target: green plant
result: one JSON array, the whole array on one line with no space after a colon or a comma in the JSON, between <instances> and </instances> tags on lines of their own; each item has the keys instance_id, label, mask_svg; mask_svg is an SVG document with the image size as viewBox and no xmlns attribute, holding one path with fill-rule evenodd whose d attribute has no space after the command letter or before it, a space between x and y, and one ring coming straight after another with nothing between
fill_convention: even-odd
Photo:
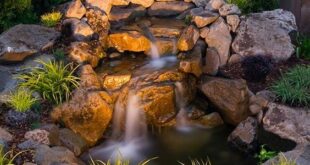
<instances>
[{"instance_id":1,"label":"green plant","mask_svg":"<svg viewBox=\"0 0 310 165\"><path fill-rule=\"evenodd\" d=\"M297 165L296 161L295 160L291 160L287 158L286 157L283 153L280 153L279 156L279 158L277 162L275 163L276 162L272 162L272 165Z\"/></svg>"},{"instance_id":2,"label":"green plant","mask_svg":"<svg viewBox=\"0 0 310 165\"><path fill-rule=\"evenodd\" d=\"M277 156L277 152L273 151L268 151L265 147L265 145L262 145L260 150L259 154L255 156L255 157L259 159L259 164L261 164L266 161L276 156Z\"/></svg>"},{"instance_id":3,"label":"green plant","mask_svg":"<svg viewBox=\"0 0 310 165\"><path fill-rule=\"evenodd\" d=\"M18 156L24 152L26 151L24 151L20 152L14 155L13 155L13 151L11 151L4 153L4 151L3 146L0 146L0 165L14 165L13 161L18 157L16 156ZM14 156L11 157L9 156L12 155Z\"/></svg>"},{"instance_id":4,"label":"green plant","mask_svg":"<svg viewBox=\"0 0 310 165\"><path fill-rule=\"evenodd\" d=\"M32 96L32 93L25 89L21 88L20 88L15 91L16 92L11 93L8 99L8 103L10 107L11 107L15 110L19 112L25 112L31 109L31 108L37 101L37 99Z\"/></svg>"},{"instance_id":5,"label":"green plant","mask_svg":"<svg viewBox=\"0 0 310 165\"><path fill-rule=\"evenodd\" d=\"M296 54L298 58L303 58L307 60L310 60L310 38L302 35L300 34L298 34L297 37L297 43Z\"/></svg>"},{"instance_id":6,"label":"green plant","mask_svg":"<svg viewBox=\"0 0 310 165\"><path fill-rule=\"evenodd\" d=\"M18 77L21 81L20 86L28 88L41 94L43 98L51 102L52 103L57 105L69 99L71 93L74 88L78 87L79 84L78 81L80 79L73 75L77 67L74 68L72 63L66 65L62 62L50 61L48 62L38 61L43 67L37 67L33 69L30 73L23 74Z\"/></svg>"},{"instance_id":7,"label":"green plant","mask_svg":"<svg viewBox=\"0 0 310 165\"><path fill-rule=\"evenodd\" d=\"M57 49L53 51L53 55L54 55L56 61L63 61L65 58L65 52L61 49Z\"/></svg>"},{"instance_id":8,"label":"green plant","mask_svg":"<svg viewBox=\"0 0 310 165\"><path fill-rule=\"evenodd\" d=\"M209 158L206 160L202 160L194 159L190 159L191 163L191 165L211 165L211 163L209 159ZM186 165L184 163L180 162L178 162L182 165Z\"/></svg>"},{"instance_id":9,"label":"green plant","mask_svg":"<svg viewBox=\"0 0 310 165\"><path fill-rule=\"evenodd\" d=\"M243 13L248 14L248 13L264 11L265 10L272 10L278 8L279 8L279 0L229 0L226 2L230 3L235 4L239 7L242 12Z\"/></svg>"},{"instance_id":10,"label":"green plant","mask_svg":"<svg viewBox=\"0 0 310 165\"><path fill-rule=\"evenodd\" d=\"M282 75L282 78L274 83L271 87L271 89L278 97L281 101L292 105L303 106L309 106L310 104L310 66L306 66L300 65L289 70L289 71Z\"/></svg>"},{"instance_id":11,"label":"green plant","mask_svg":"<svg viewBox=\"0 0 310 165\"><path fill-rule=\"evenodd\" d=\"M53 27L57 25L60 21L62 17L62 14L59 12L50 12L52 13L47 13L41 16L41 21L45 26L49 27Z\"/></svg>"}]
</instances>

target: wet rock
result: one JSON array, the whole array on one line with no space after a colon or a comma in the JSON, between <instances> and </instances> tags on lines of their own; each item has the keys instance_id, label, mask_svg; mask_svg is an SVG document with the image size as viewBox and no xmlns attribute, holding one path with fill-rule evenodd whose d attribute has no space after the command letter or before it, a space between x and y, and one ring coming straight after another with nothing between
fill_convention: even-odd
<instances>
[{"instance_id":1,"label":"wet rock","mask_svg":"<svg viewBox=\"0 0 310 165\"><path fill-rule=\"evenodd\" d=\"M195 76L199 78L201 76L202 72L202 53L200 47L196 46L193 51L184 59L180 61L180 65L179 69L184 72L187 73L191 73L195 75Z\"/></svg>"},{"instance_id":2,"label":"wet rock","mask_svg":"<svg viewBox=\"0 0 310 165\"><path fill-rule=\"evenodd\" d=\"M268 110L263 119L263 128L267 131L277 135L284 139L288 139L293 141L297 143L298 144L309 144L310 138L309 131L310 133L310 119L309 121L310 114L307 110L303 109L294 109L286 106L273 103L269 103L268 106Z\"/></svg>"},{"instance_id":3,"label":"wet rock","mask_svg":"<svg viewBox=\"0 0 310 165\"><path fill-rule=\"evenodd\" d=\"M221 16L236 15L240 15L241 13L241 12L237 5L233 4L226 4L222 6L219 10L219 12Z\"/></svg>"},{"instance_id":4,"label":"wet rock","mask_svg":"<svg viewBox=\"0 0 310 165\"><path fill-rule=\"evenodd\" d=\"M0 140L2 140L4 142L11 142L13 139L12 133L11 135L6 129L0 127Z\"/></svg>"},{"instance_id":5,"label":"wet rock","mask_svg":"<svg viewBox=\"0 0 310 165\"><path fill-rule=\"evenodd\" d=\"M102 86L106 89L109 90L115 90L119 89L131 80L131 75L129 74L124 74L120 75L108 75L103 78L103 82Z\"/></svg>"},{"instance_id":6,"label":"wet rock","mask_svg":"<svg viewBox=\"0 0 310 165\"><path fill-rule=\"evenodd\" d=\"M237 35L232 45L233 50L238 54L244 57L247 56L251 56L259 54L268 55L272 58L277 61L285 60L289 59L294 52L294 45L292 45L289 33L294 30L297 30L296 22L293 13L279 9L278 10L268 11L261 13L257 13L251 14L241 21L240 25L237 31Z\"/></svg>"},{"instance_id":7,"label":"wet rock","mask_svg":"<svg viewBox=\"0 0 310 165\"><path fill-rule=\"evenodd\" d=\"M49 134L49 132L45 130L39 129L34 129L36 130L29 131L25 133L24 138L27 140L32 140L33 142L37 142L39 144L43 144L50 145Z\"/></svg>"},{"instance_id":8,"label":"wet rock","mask_svg":"<svg viewBox=\"0 0 310 165\"><path fill-rule=\"evenodd\" d=\"M219 78L214 78L206 77L202 82L201 91L207 96L211 103L216 106L226 122L235 125L239 124L241 121L245 120L248 116L249 99L248 88L245 80L234 80Z\"/></svg>"},{"instance_id":9,"label":"wet rock","mask_svg":"<svg viewBox=\"0 0 310 165\"><path fill-rule=\"evenodd\" d=\"M232 40L232 38L229 29L224 20L225 19L220 18L209 27L211 28L205 28L202 33L203 35L200 36L205 37L205 40L209 47L212 47L216 49L219 55L220 59L220 66L222 66L226 64L228 60L230 53L230 48Z\"/></svg>"},{"instance_id":10,"label":"wet rock","mask_svg":"<svg viewBox=\"0 0 310 165\"><path fill-rule=\"evenodd\" d=\"M177 46L179 50L183 51L187 51L192 49L195 45L197 41L199 38L199 30L194 26L192 25L190 26L184 30L180 38L179 38Z\"/></svg>"},{"instance_id":11,"label":"wet rock","mask_svg":"<svg viewBox=\"0 0 310 165\"><path fill-rule=\"evenodd\" d=\"M99 45L93 44L95 45L91 45L87 43L83 42L72 42L69 48L69 58L73 61L79 64L89 63L92 67L96 67L101 57L104 56L104 53L102 49Z\"/></svg>"},{"instance_id":12,"label":"wet rock","mask_svg":"<svg viewBox=\"0 0 310 165\"><path fill-rule=\"evenodd\" d=\"M128 51L139 52L149 51L150 47L151 42L144 36L140 33L135 31L129 31L125 32L119 32L110 34L108 38L109 47L112 47L116 49L120 52Z\"/></svg>"},{"instance_id":13,"label":"wet rock","mask_svg":"<svg viewBox=\"0 0 310 165\"><path fill-rule=\"evenodd\" d=\"M245 153L253 153L257 151L258 145L258 122L255 118L251 117L248 117L247 119L241 122L229 136L228 138L228 142L235 148Z\"/></svg>"},{"instance_id":14,"label":"wet rock","mask_svg":"<svg viewBox=\"0 0 310 165\"><path fill-rule=\"evenodd\" d=\"M160 16L158 17L174 16L180 14L185 11L194 7L195 6L191 3L189 3L182 1L173 1L169 2L157 2L153 3L153 5L149 8L148 9L148 14L151 16Z\"/></svg>"},{"instance_id":15,"label":"wet rock","mask_svg":"<svg viewBox=\"0 0 310 165\"><path fill-rule=\"evenodd\" d=\"M23 127L23 126L31 124L32 122L37 120L39 116L33 112L34 111L29 110L25 112L18 112L14 110L9 110L5 115L5 123L10 126L18 128L19 127Z\"/></svg>"},{"instance_id":16,"label":"wet rock","mask_svg":"<svg viewBox=\"0 0 310 165\"><path fill-rule=\"evenodd\" d=\"M229 26L230 24L230 28L232 32L236 32L240 22L240 19L238 15L229 15L226 17L227 23Z\"/></svg>"},{"instance_id":17,"label":"wet rock","mask_svg":"<svg viewBox=\"0 0 310 165\"><path fill-rule=\"evenodd\" d=\"M170 19L166 19L162 18L163 19L158 19L152 18L151 20L151 24L149 28L150 32L156 37L175 38L181 37L180 36L184 28L188 26L181 20ZM166 23L169 22L169 24Z\"/></svg>"},{"instance_id":18,"label":"wet rock","mask_svg":"<svg viewBox=\"0 0 310 165\"><path fill-rule=\"evenodd\" d=\"M140 5L146 8L150 7L154 2L154 0L130 0L131 2L132 3Z\"/></svg>"},{"instance_id":19,"label":"wet rock","mask_svg":"<svg viewBox=\"0 0 310 165\"><path fill-rule=\"evenodd\" d=\"M47 49L54 45L55 41L60 35L60 33L51 28L49 28L37 25L25 25L21 24L13 27L7 31L2 33L0 36L0 61L5 62L18 62L22 61L27 57L39 52Z\"/></svg>"},{"instance_id":20,"label":"wet rock","mask_svg":"<svg viewBox=\"0 0 310 165\"><path fill-rule=\"evenodd\" d=\"M176 47L177 42L177 39L175 38L156 38L155 44L157 48L159 55L160 56L170 55L177 54L178 52L177 45ZM151 52L153 50L149 50L149 51L145 53L150 56L152 55Z\"/></svg>"},{"instance_id":21,"label":"wet rock","mask_svg":"<svg viewBox=\"0 0 310 165\"><path fill-rule=\"evenodd\" d=\"M53 147L51 148L45 145L41 145L36 149L34 158L36 163L42 165L62 164L79 165L85 165L85 164L73 155L75 154L71 152L71 151L64 147Z\"/></svg>"},{"instance_id":22,"label":"wet rock","mask_svg":"<svg viewBox=\"0 0 310 165\"><path fill-rule=\"evenodd\" d=\"M91 65L83 65L80 69L80 78L79 87L83 89L90 90L100 90L101 88L101 82L99 78L93 69Z\"/></svg>"},{"instance_id":23,"label":"wet rock","mask_svg":"<svg viewBox=\"0 0 310 165\"><path fill-rule=\"evenodd\" d=\"M64 146L71 150L75 155L75 156L79 156L81 154L88 148L87 145L87 144L84 139L70 130L65 128L66 129L61 129L59 133L59 137L62 144Z\"/></svg>"},{"instance_id":24,"label":"wet rock","mask_svg":"<svg viewBox=\"0 0 310 165\"><path fill-rule=\"evenodd\" d=\"M192 18L192 22L193 22L198 26L196 27L200 28L204 27L212 23L218 19L219 17L220 16L216 13L206 10L205 10L202 8L196 8L191 10L190 14Z\"/></svg>"},{"instance_id":25,"label":"wet rock","mask_svg":"<svg viewBox=\"0 0 310 165\"><path fill-rule=\"evenodd\" d=\"M99 9L104 12L106 13L104 14L109 14L111 10L112 6L112 1L114 0L85 0L86 7L94 9Z\"/></svg>"},{"instance_id":26,"label":"wet rock","mask_svg":"<svg viewBox=\"0 0 310 165\"><path fill-rule=\"evenodd\" d=\"M86 13L87 22L95 33L97 33L99 37L99 41L102 47L103 46L105 49L107 46L107 39L110 28L110 24L108 18L108 16L100 11L101 10L93 9L88 9ZM110 0L106 0L108 1Z\"/></svg>"},{"instance_id":27,"label":"wet rock","mask_svg":"<svg viewBox=\"0 0 310 165\"><path fill-rule=\"evenodd\" d=\"M112 116L112 109L110 104L112 103L110 96L106 92L102 91L97 91L89 92L82 90L77 90L73 95L71 100L57 107L52 111L51 116L54 121L61 121L69 128L74 132L78 134L86 141L89 146L94 145L102 136L111 120Z\"/></svg>"},{"instance_id":28,"label":"wet rock","mask_svg":"<svg viewBox=\"0 0 310 165\"><path fill-rule=\"evenodd\" d=\"M86 9L82 3L81 0L75 0L71 2L69 3L71 4L69 4L67 9L65 13L65 17L70 18L75 18L80 19L85 15L86 11Z\"/></svg>"},{"instance_id":29,"label":"wet rock","mask_svg":"<svg viewBox=\"0 0 310 165\"><path fill-rule=\"evenodd\" d=\"M219 72L218 71L220 64L220 58L216 49L212 48L207 48L207 51L205 59L205 65L203 67L203 73L205 73L209 75L215 75Z\"/></svg>"},{"instance_id":30,"label":"wet rock","mask_svg":"<svg viewBox=\"0 0 310 165\"><path fill-rule=\"evenodd\" d=\"M129 5L129 4L131 0L114 0L111 2L113 6L125 6Z\"/></svg>"},{"instance_id":31,"label":"wet rock","mask_svg":"<svg viewBox=\"0 0 310 165\"><path fill-rule=\"evenodd\" d=\"M219 114L220 113L214 112L213 113L206 115L202 117L196 121L194 122L196 122L200 125L206 128L214 128L219 126L224 125L224 122Z\"/></svg>"},{"instance_id":32,"label":"wet rock","mask_svg":"<svg viewBox=\"0 0 310 165\"><path fill-rule=\"evenodd\" d=\"M70 28L67 30L68 29L63 29L63 31L68 31L69 35L76 41L86 41L91 39L94 33L94 32L89 25L85 22L75 18L70 18L72 19L67 19L63 21L63 28Z\"/></svg>"},{"instance_id":33,"label":"wet rock","mask_svg":"<svg viewBox=\"0 0 310 165\"><path fill-rule=\"evenodd\" d=\"M128 22L133 20L137 18L137 17L141 17L145 15L146 13L146 9L144 7L140 6L131 5L127 7L113 7L110 14L109 15L109 21L114 22L118 22L116 23L123 22Z\"/></svg>"}]
</instances>

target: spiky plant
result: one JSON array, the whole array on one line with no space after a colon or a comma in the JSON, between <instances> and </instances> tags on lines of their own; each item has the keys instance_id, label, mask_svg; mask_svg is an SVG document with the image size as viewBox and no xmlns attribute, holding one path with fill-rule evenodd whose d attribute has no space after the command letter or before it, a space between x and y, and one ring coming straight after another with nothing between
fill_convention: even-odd
<instances>
[{"instance_id":1,"label":"spiky plant","mask_svg":"<svg viewBox=\"0 0 310 165\"><path fill-rule=\"evenodd\" d=\"M21 154L24 152L26 151L24 151L20 152L14 155L13 155L13 151L9 151L5 153L4 152L3 146L0 145L0 165L14 165L13 161ZM9 156L12 155L14 156L11 157Z\"/></svg>"},{"instance_id":2,"label":"spiky plant","mask_svg":"<svg viewBox=\"0 0 310 165\"><path fill-rule=\"evenodd\" d=\"M10 107L19 112L25 112L31 109L32 106L36 103L37 99L33 97L31 92L23 88L20 88L15 91L11 93L8 99L8 103Z\"/></svg>"},{"instance_id":3,"label":"spiky plant","mask_svg":"<svg viewBox=\"0 0 310 165\"><path fill-rule=\"evenodd\" d=\"M291 160L286 157L283 153L280 153L279 157L279 161L278 159L277 163L274 163L273 161L272 165L297 165L296 161L295 160Z\"/></svg>"},{"instance_id":4,"label":"spiky plant","mask_svg":"<svg viewBox=\"0 0 310 165\"><path fill-rule=\"evenodd\" d=\"M50 12L52 13L47 13L41 16L41 21L45 26L49 27L53 27L57 25L60 21L62 17L62 14L59 12Z\"/></svg>"}]
</instances>

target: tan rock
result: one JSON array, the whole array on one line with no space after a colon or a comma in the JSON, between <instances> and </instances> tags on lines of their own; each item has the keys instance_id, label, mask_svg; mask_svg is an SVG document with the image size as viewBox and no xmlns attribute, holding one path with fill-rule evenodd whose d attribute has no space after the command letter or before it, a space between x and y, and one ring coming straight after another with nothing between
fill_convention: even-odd
<instances>
[{"instance_id":1,"label":"tan rock","mask_svg":"<svg viewBox=\"0 0 310 165\"><path fill-rule=\"evenodd\" d=\"M129 4L131 0L112 0L111 4L112 2L112 5L117 6L125 6L129 5Z\"/></svg>"},{"instance_id":2,"label":"tan rock","mask_svg":"<svg viewBox=\"0 0 310 165\"><path fill-rule=\"evenodd\" d=\"M177 43L177 39L175 38L156 38L155 44L157 48L158 52L160 56L169 55L177 54L178 50L176 45ZM147 55L151 55L151 50L147 51L149 52L146 52Z\"/></svg>"},{"instance_id":3,"label":"tan rock","mask_svg":"<svg viewBox=\"0 0 310 165\"><path fill-rule=\"evenodd\" d=\"M240 23L240 19L238 15L228 15L226 18L228 26L229 24L232 32L236 32L238 27Z\"/></svg>"},{"instance_id":4,"label":"tan rock","mask_svg":"<svg viewBox=\"0 0 310 165\"><path fill-rule=\"evenodd\" d=\"M140 33L135 31L129 31L127 32L121 32L113 33L109 35L108 40L109 47L112 47L116 49L121 52L127 51L140 52L146 51L150 49L150 41L144 36Z\"/></svg>"},{"instance_id":5,"label":"tan rock","mask_svg":"<svg viewBox=\"0 0 310 165\"><path fill-rule=\"evenodd\" d=\"M202 55L200 47L195 47L193 51L188 55L188 57L180 61L180 65L179 69L184 72L187 73L191 73L195 75L195 76L199 78L201 76L202 72Z\"/></svg>"},{"instance_id":6,"label":"tan rock","mask_svg":"<svg viewBox=\"0 0 310 165\"><path fill-rule=\"evenodd\" d=\"M194 4L185 2L183 1L172 1L170 2L154 2L152 6L149 8L148 9L148 14L151 16L157 16L161 17L170 16L174 16L180 14L185 11L194 7Z\"/></svg>"},{"instance_id":7,"label":"tan rock","mask_svg":"<svg viewBox=\"0 0 310 165\"><path fill-rule=\"evenodd\" d=\"M106 13L104 14L109 14L111 10L112 6L112 1L115 1L113 0L85 0L85 3L87 7L92 8L97 8L104 12Z\"/></svg>"},{"instance_id":8,"label":"tan rock","mask_svg":"<svg viewBox=\"0 0 310 165\"><path fill-rule=\"evenodd\" d=\"M248 88L246 84L246 81L242 80L233 80L218 78L205 78L202 83L201 89L206 96L207 96L211 103L212 103L216 106L226 122L236 125L247 118L248 116L249 103L249 99Z\"/></svg>"},{"instance_id":9,"label":"tan rock","mask_svg":"<svg viewBox=\"0 0 310 165\"><path fill-rule=\"evenodd\" d=\"M131 78L131 75L129 74L126 74L122 75L108 75L103 78L103 84L102 84L105 89L110 90L114 90L119 89L125 84L129 82Z\"/></svg>"},{"instance_id":10,"label":"tan rock","mask_svg":"<svg viewBox=\"0 0 310 165\"><path fill-rule=\"evenodd\" d=\"M102 91L87 92L83 90L77 90L73 95L72 99L64 104L57 107L52 111L51 116L53 120L62 122L69 128L74 132L78 134L91 146L95 144L102 137L112 118L112 109L110 103L111 103L111 99L107 93Z\"/></svg>"},{"instance_id":11,"label":"tan rock","mask_svg":"<svg viewBox=\"0 0 310 165\"><path fill-rule=\"evenodd\" d=\"M67 10L66 9L65 17L70 18L75 18L80 19L85 15L86 11L86 9L82 3L81 0L75 0L71 2L70 3Z\"/></svg>"},{"instance_id":12,"label":"tan rock","mask_svg":"<svg viewBox=\"0 0 310 165\"><path fill-rule=\"evenodd\" d=\"M196 8L191 10L190 14L192 18L192 21L193 23L194 21L198 28L201 28L206 26L212 23L218 19L219 15L216 13L206 10L205 10L201 8Z\"/></svg>"},{"instance_id":13,"label":"tan rock","mask_svg":"<svg viewBox=\"0 0 310 165\"><path fill-rule=\"evenodd\" d=\"M207 115L206 115L195 121L194 122L200 125L201 125L206 128L214 128L220 126L224 124L224 122L221 117L219 113L215 112L212 113Z\"/></svg>"},{"instance_id":14,"label":"tan rock","mask_svg":"<svg viewBox=\"0 0 310 165\"><path fill-rule=\"evenodd\" d=\"M218 10L225 4L226 4L224 0L210 0L207 6L208 9L214 10Z\"/></svg>"},{"instance_id":15,"label":"tan rock","mask_svg":"<svg viewBox=\"0 0 310 165\"><path fill-rule=\"evenodd\" d=\"M222 6L219 10L219 12L221 16L236 15L240 15L241 13L241 12L237 5L233 4L226 4Z\"/></svg>"},{"instance_id":16,"label":"tan rock","mask_svg":"<svg viewBox=\"0 0 310 165\"><path fill-rule=\"evenodd\" d=\"M82 65L80 69L80 78L79 87L83 89L90 90L100 90L101 88L101 83L98 76L97 75L93 69L91 65Z\"/></svg>"},{"instance_id":17,"label":"tan rock","mask_svg":"<svg viewBox=\"0 0 310 165\"><path fill-rule=\"evenodd\" d=\"M178 42L178 46L177 44L178 49L182 51L186 51L190 50L194 47L196 43L199 38L199 30L195 27L192 25L190 26L184 30Z\"/></svg>"},{"instance_id":18,"label":"tan rock","mask_svg":"<svg viewBox=\"0 0 310 165\"><path fill-rule=\"evenodd\" d=\"M154 0L130 0L131 2L131 3L140 5L146 8L150 7L154 2Z\"/></svg>"},{"instance_id":19,"label":"tan rock","mask_svg":"<svg viewBox=\"0 0 310 165\"><path fill-rule=\"evenodd\" d=\"M204 73L211 75L215 75L219 72L218 71L220 64L220 58L216 49L212 48L207 48L207 51L205 59L205 65L203 67L203 73Z\"/></svg>"},{"instance_id":20,"label":"tan rock","mask_svg":"<svg viewBox=\"0 0 310 165\"><path fill-rule=\"evenodd\" d=\"M86 41L91 39L94 33L94 32L90 26L85 22L75 18L71 18L63 21L63 27L63 31L68 29L64 29L65 28L71 28L67 30L70 31L70 36L76 41Z\"/></svg>"}]
</instances>

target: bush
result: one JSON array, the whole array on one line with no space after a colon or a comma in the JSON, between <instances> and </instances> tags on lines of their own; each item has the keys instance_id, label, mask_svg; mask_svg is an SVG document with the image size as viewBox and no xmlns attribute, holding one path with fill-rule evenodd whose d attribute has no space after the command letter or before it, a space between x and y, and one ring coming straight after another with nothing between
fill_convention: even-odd
<instances>
[{"instance_id":1,"label":"bush","mask_svg":"<svg viewBox=\"0 0 310 165\"><path fill-rule=\"evenodd\" d=\"M271 88L274 93L278 96L281 101L292 105L303 106L309 106L310 104L310 66L304 66L300 65L293 68L283 75L282 78L274 83Z\"/></svg>"},{"instance_id":2,"label":"bush","mask_svg":"<svg viewBox=\"0 0 310 165\"><path fill-rule=\"evenodd\" d=\"M297 45L296 52L297 52L296 54L298 58L302 58L308 60L310 60L310 38L303 36L299 34L297 38Z\"/></svg>"},{"instance_id":3,"label":"bush","mask_svg":"<svg viewBox=\"0 0 310 165\"><path fill-rule=\"evenodd\" d=\"M52 13L48 13L41 16L41 21L45 26L49 27L53 27L57 25L60 21L62 17L62 14L59 12L50 12Z\"/></svg>"},{"instance_id":4,"label":"bush","mask_svg":"<svg viewBox=\"0 0 310 165\"><path fill-rule=\"evenodd\" d=\"M20 89L17 90L10 95L8 101L9 106L13 108L16 111L21 112L25 112L31 109L32 106L36 103L37 99L33 97L31 92L30 92L25 89L20 88Z\"/></svg>"},{"instance_id":5,"label":"bush","mask_svg":"<svg viewBox=\"0 0 310 165\"><path fill-rule=\"evenodd\" d=\"M229 0L226 2L236 4L240 9L243 13L248 14L248 13L259 12L267 10L273 10L277 8L279 8L279 0Z\"/></svg>"},{"instance_id":6,"label":"bush","mask_svg":"<svg viewBox=\"0 0 310 165\"><path fill-rule=\"evenodd\" d=\"M242 62L242 66L244 77L247 81L255 82L259 82L265 80L267 76L272 70L273 66L272 65L272 61L270 58L263 56L248 56L250 57L246 57Z\"/></svg>"},{"instance_id":7,"label":"bush","mask_svg":"<svg viewBox=\"0 0 310 165\"><path fill-rule=\"evenodd\" d=\"M35 68L29 73L19 76L19 79L23 81L20 84L21 87L25 87L37 92L41 94L43 98L47 100L52 103L57 105L69 99L71 93L74 88L78 87L79 83L78 82L78 78L73 75L77 67L73 68L72 63L66 65L62 62L50 61L49 62L37 61L44 66Z\"/></svg>"}]
</instances>

